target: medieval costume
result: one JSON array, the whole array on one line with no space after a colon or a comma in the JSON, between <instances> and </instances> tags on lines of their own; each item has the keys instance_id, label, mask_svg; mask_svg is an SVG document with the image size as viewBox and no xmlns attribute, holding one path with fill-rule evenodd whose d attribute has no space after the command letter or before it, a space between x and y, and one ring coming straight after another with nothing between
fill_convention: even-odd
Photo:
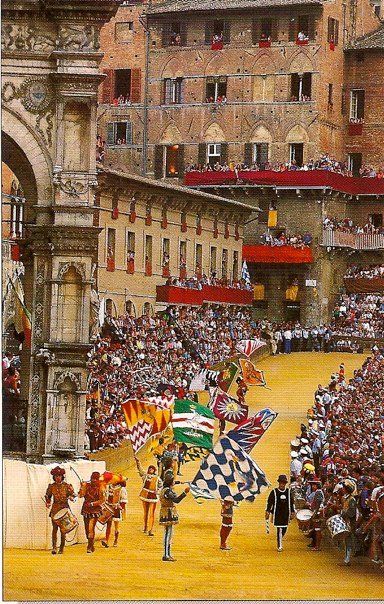
<instances>
[{"instance_id":1,"label":"medieval costume","mask_svg":"<svg viewBox=\"0 0 384 604\"><path fill-rule=\"evenodd\" d=\"M234 502L224 500L221 502L222 506L221 511L222 521L220 533L220 549L225 550L229 550L231 549L226 542L229 535L233 527L233 510Z\"/></svg>"},{"instance_id":2,"label":"medieval costume","mask_svg":"<svg viewBox=\"0 0 384 604\"><path fill-rule=\"evenodd\" d=\"M142 502L144 514L144 533L149 536L153 536L153 532L154 518L156 506L159 499L158 493L162 488L163 484L157 473L155 466L152 465L148 467L147 472L144 471L138 459L135 458L138 470L139 473L143 481L143 485L139 497Z\"/></svg>"},{"instance_id":3,"label":"medieval costume","mask_svg":"<svg viewBox=\"0 0 384 604\"><path fill-rule=\"evenodd\" d=\"M113 546L117 547L119 532L119 523L122 519L122 515L128 500L127 496L126 483L124 480L114 485L108 485L105 492L106 503L113 507L114 513L113 517L107 521L105 538L102 542L103 547L108 548L109 546L109 541L111 533L112 523L114 523L114 541Z\"/></svg>"},{"instance_id":4,"label":"medieval costume","mask_svg":"<svg viewBox=\"0 0 384 604\"><path fill-rule=\"evenodd\" d=\"M164 561L175 561L171 554L171 543L174 525L178 524L179 520L175 504L179 503L183 500L190 489L188 487L179 495L173 490L174 480L172 476L168 475L165 479L163 488L160 494L160 500L161 506L159 523L164 526L164 555L162 559Z\"/></svg>"},{"instance_id":5,"label":"medieval costume","mask_svg":"<svg viewBox=\"0 0 384 604\"><path fill-rule=\"evenodd\" d=\"M87 553L92 553L94 550L95 526L98 518L102 512L102 506L105 500L105 490L100 481L100 472L92 472L90 482L82 482L78 497L84 497L84 502L81 511L82 516L83 514L86 536L88 540Z\"/></svg>"},{"instance_id":6,"label":"medieval costume","mask_svg":"<svg viewBox=\"0 0 384 604\"><path fill-rule=\"evenodd\" d=\"M57 554L57 534L59 527L59 525L55 522L54 517L60 510L69 508L69 500L74 500L75 496L74 490L72 485L65 482L64 483L65 471L62 467L57 466L51 470L54 482L48 485L45 496L46 506L50 507L52 500L52 506L49 514L52 522L52 554ZM65 545L65 535L60 526L61 539L59 551L58 553L62 555Z\"/></svg>"},{"instance_id":7,"label":"medieval costume","mask_svg":"<svg viewBox=\"0 0 384 604\"><path fill-rule=\"evenodd\" d=\"M273 523L277 530L277 548L279 552L283 549L282 544L282 540L287 530L289 522L292 518L295 512L294 502L292 490L286 486L288 481L287 477L281 474L278 478L278 487L272 490L268 496L267 505L265 516L266 520L269 520L269 515L272 514L273 518Z\"/></svg>"}]
</instances>

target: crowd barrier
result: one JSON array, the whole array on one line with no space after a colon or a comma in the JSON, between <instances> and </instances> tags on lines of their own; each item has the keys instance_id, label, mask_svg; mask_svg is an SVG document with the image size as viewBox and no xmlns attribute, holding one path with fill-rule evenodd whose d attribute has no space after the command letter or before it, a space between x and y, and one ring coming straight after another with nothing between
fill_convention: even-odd
<instances>
[{"instance_id":1,"label":"crowd barrier","mask_svg":"<svg viewBox=\"0 0 384 604\"><path fill-rule=\"evenodd\" d=\"M21 460L3 459L3 543L5 548L19 548L37 550L51 550L51 534L52 526L49 513L43 500L48 484L52 482L51 469L59 464L43 465L27 463ZM71 462L59 463L66 471L66 481L72 484L76 493L80 490L80 483L77 473L83 480L89 480L91 473L96 470L101 473L105 471L105 461L98 461L79 460ZM71 509L79 521L76 537L74 532L69 533L67 540L74 539L73 543L86 543L84 528L80 511L84 499L79 499L71 503Z\"/></svg>"}]
</instances>

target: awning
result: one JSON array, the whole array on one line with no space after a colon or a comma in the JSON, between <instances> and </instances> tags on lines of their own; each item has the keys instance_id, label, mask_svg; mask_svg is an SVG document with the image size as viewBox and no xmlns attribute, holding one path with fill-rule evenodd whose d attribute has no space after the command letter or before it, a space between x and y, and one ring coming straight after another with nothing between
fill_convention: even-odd
<instances>
[{"instance_id":1,"label":"awning","mask_svg":"<svg viewBox=\"0 0 384 604\"><path fill-rule=\"evenodd\" d=\"M313 256L311 248L307 247L302 249L291 246L279 246L257 245L243 245L243 260L253 263L275 263L277 264L284 263L296 264L313 263Z\"/></svg>"}]
</instances>

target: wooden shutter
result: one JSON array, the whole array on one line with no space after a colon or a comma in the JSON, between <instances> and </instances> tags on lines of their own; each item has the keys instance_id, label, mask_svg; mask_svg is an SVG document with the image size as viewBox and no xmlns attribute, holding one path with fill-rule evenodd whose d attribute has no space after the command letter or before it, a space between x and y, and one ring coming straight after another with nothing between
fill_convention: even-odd
<instances>
[{"instance_id":1,"label":"wooden shutter","mask_svg":"<svg viewBox=\"0 0 384 604\"><path fill-rule=\"evenodd\" d=\"M207 21L205 25L205 44L207 44L211 45L213 37L213 22L211 21Z\"/></svg>"},{"instance_id":2,"label":"wooden shutter","mask_svg":"<svg viewBox=\"0 0 384 604\"><path fill-rule=\"evenodd\" d=\"M163 167L164 149L163 145L155 145L154 154L154 177L157 179L161 179L163 176Z\"/></svg>"},{"instance_id":3,"label":"wooden shutter","mask_svg":"<svg viewBox=\"0 0 384 604\"><path fill-rule=\"evenodd\" d=\"M162 46L165 47L170 46L171 35L172 33L172 28L171 23L163 23L162 28Z\"/></svg>"},{"instance_id":4,"label":"wooden shutter","mask_svg":"<svg viewBox=\"0 0 384 604\"><path fill-rule=\"evenodd\" d=\"M221 145L220 150L221 148L220 155L220 162L223 164L228 162L228 143L224 142L225 143L221 143Z\"/></svg>"},{"instance_id":5,"label":"wooden shutter","mask_svg":"<svg viewBox=\"0 0 384 604\"><path fill-rule=\"evenodd\" d=\"M249 167L252 165L253 161L253 152L252 154L253 148L253 143L245 143L244 148L244 163Z\"/></svg>"},{"instance_id":6,"label":"wooden shutter","mask_svg":"<svg viewBox=\"0 0 384 604\"><path fill-rule=\"evenodd\" d=\"M178 168L179 178L184 176L185 168L185 158L184 160L185 154L185 148L183 144L181 144L180 146L179 144L178 155Z\"/></svg>"},{"instance_id":7,"label":"wooden shutter","mask_svg":"<svg viewBox=\"0 0 384 604\"><path fill-rule=\"evenodd\" d=\"M106 76L103 82L102 87L102 103L111 104L113 100L114 94L114 82L115 78L114 77L115 73L113 69L104 69L103 72Z\"/></svg>"},{"instance_id":8,"label":"wooden shutter","mask_svg":"<svg viewBox=\"0 0 384 604\"><path fill-rule=\"evenodd\" d=\"M330 17L328 17L328 26L327 41L330 43L333 37L332 29L332 25L333 19Z\"/></svg>"},{"instance_id":9,"label":"wooden shutter","mask_svg":"<svg viewBox=\"0 0 384 604\"><path fill-rule=\"evenodd\" d=\"M180 24L180 32L181 44L182 46L186 46L187 44L187 25L183 20Z\"/></svg>"},{"instance_id":10,"label":"wooden shutter","mask_svg":"<svg viewBox=\"0 0 384 604\"><path fill-rule=\"evenodd\" d=\"M340 21L336 20L334 22L334 41L335 45L337 45L339 40L339 22Z\"/></svg>"},{"instance_id":11,"label":"wooden shutter","mask_svg":"<svg viewBox=\"0 0 384 604\"><path fill-rule=\"evenodd\" d=\"M164 84L163 99L164 104L170 104L171 100L172 82L173 81L169 78L168 78L164 80Z\"/></svg>"},{"instance_id":12,"label":"wooden shutter","mask_svg":"<svg viewBox=\"0 0 384 604\"><path fill-rule=\"evenodd\" d=\"M205 143L199 143L198 146L198 164L201 166L205 166L207 162L207 148Z\"/></svg>"},{"instance_id":13,"label":"wooden shutter","mask_svg":"<svg viewBox=\"0 0 384 604\"><path fill-rule=\"evenodd\" d=\"M295 41L297 37L297 15L293 16L292 16L289 23L289 41Z\"/></svg>"},{"instance_id":14,"label":"wooden shutter","mask_svg":"<svg viewBox=\"0 0 384 604\"><path fill-rule=\"evenodd\" d=\"M107 124L107 135L106 139L107 145L113 145L114 143L115 124L112 122Z\"/></svg>"},{"instance_id":15,"label":"wooden shutter","mask_svg":"<svg viewBox=\"0 0 384 604\"><path fill-rule=\"evenodd\" d=\"M128 121L127 123L126 121L126 144L128 145L132 145L133 143L133 127L132 122Z\"/></svg>"},{"instance_id":16,"label":"wooden shutter","mask_svg":"<svg viewBox=\"0 0 384 604\"><path fill-rule=\"evenodd\" d=\"M178 102L183 105L185 96L184 97L185 89L185 81L184 79L180 79L179 82L179 97Z\"/></svg>"},{"instance_id":17,"label":"wooden shutter","mask_svg":"<svg viewBox=\"0 0 384 604\"><path fill-rule=\"evenodd\" d=\"M258 19L254 18L252 24L252 44L258 45L259 42L261 37L261 23L260 19Z\"/></svg>"},{"instance_id":18,"label":"wooden shutter","mask_svg":"<svg viewBox=\"0 0 384 604\"><path fill-rule=\"evenodd\" d=\"M141 99L141 69L136 68L131 70L131 93L130 97L132 103L139 103Z\"/></svg>"},{"instance_id":19,"label":"wooden shutter","mask_svg":"<svg viewBox=\"0 0 384 604\"><path fill-rule=\"evenodd\" d=\"M223 24L223 43L225 44L229 44L230 42L230 22L226 20L225 20Z\"/></svg>"},{"instance_id":20,"label":"wooden shutter","mask_svg":"<svg viewBox=\"0 0 384 604\"><path fill-rule=\"evenodd\" d=\"M271 40L274 41L278 41L278 29L279 23L278 19L274 18L272 19L271 20Z\"/></svg>"},{"instance_id":21,"label":"wooden shutter","mask_svg":"<svg viewBox=\"0 0 384 604\"><path fill-rule=\"evenodd\" d=\"M313 15L308 15L308 36L311 41L315 39L315 20Z\"/></svg>"},{"instance_id":22,"label":"wooden shutter","mask_svg":"<svg viewBox=\"0 0 384 604\"><path fill-rule=\"evenodd\" d=\"M268 162L268 143L260 143L260 165L263 166Z\"/></svg>"}]
</instances>

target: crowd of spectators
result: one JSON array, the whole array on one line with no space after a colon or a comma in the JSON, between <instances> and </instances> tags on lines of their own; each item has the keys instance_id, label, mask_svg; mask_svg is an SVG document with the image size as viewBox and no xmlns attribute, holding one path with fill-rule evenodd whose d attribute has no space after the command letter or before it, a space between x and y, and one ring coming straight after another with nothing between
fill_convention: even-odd
<instances>
[{"instance_id":1,"label":"crowd of spectators","mask_svg":"<svg viewBox=\"0 0 384 604\"><path fill-rule=\"evenodd\" d=\"M300 249L302 249L311 245L313 239L311 234L308 232L301 234L290 234L284 231L276 233L270 232L267 231L261 235L261 242L263 245L276 246L291 246Z\"/></svg>"},{"instance_id":2,"label":"crowd of spectators","mask_svg":"<svg viewBox=\"0 0 384 604\"><path fill-rule=\"evenodd\" d=\"M317 552L321 546L323 533L328 519L340 514L349 532L343 533L342 539L345 547L344 564L349 565L358 556L367 555L374 562L383 566L384 556L384 413L382 401L384 386L384 350L374 346L370 357L366 359L361 368L355 371L352 379L346 380L343 363L337 373L333 374L328 387L318 386L313 406L308 410L308 424L301 424L301 433L291 443L291 481L298 507L309 508L313 513L309 526L303 527L311 540L308 547Z\"/></svg>"},{"instance_id":3,"label":"crowd of spectators","mask_svg":"<svg viewBox=\"0 0 384 604\"><path fill-rule=\"evenodd\" d=\"M364 266L354 265L348 268L345 275L345 279L380 279L384 278L384 263L379 265L374 265Z\"/></svg>"},{"instance_id":4,"label":"crowd of spectators","mask_svg":"<svg viewBox=\"0 0 384 604\"><path fill-rule=\"evenodd\" d=\"M242 339L258 337L259 331L251 316L251 310L210 306L197 309L174 307L153 316L132 317L125 315L117 319L107 318L102 334L97 339L89 359L90 383L87 409L86 444L91 451L107 447L117 447L126 436L125 425L120 403L129 398L140 398L158 395L167 388L180 397L185 396L192 378L197 372L229 357L234 352L236 343Z\"/></svg>"},{"instance_id":5,"label":"crowd of spectators","mask_svg":"<svg viewBox=\"0 0 384 604\"><path fill-rule=\"evenodd\" d=\"M370 219L364 226L356 225L352 219L348 217L341 219L333 217L326 216L323 220L323 228L329 230L339 232L354 234L384 234L384 226L380 226L376 227Z\"/></svg>"},{"instance_id":6,"label":"crowd of spectators","mask_svg":"<svg viewBox=\"0 0 384 604\"><path fill-rule=\"evenodd\" d=\"M344 335L367 338L375 338L380 339L384 338L384 294L374 293L349 293L341 296L333 312L333 320L331 324L334 333L340 335Z\"/></svg>"},{"instance_id":7,"label":"crowd of spectators","mask_svg":"<svg viewBox=\"0 0 384 604\"><path fill-rule=\"evenodd\" d=\"M203 274L200 279L196 276L192 276L184 278L170 276L166 281L165 285L171 286L184 287L184 288L201 290L205 286L212 286L229 288L233 289L252 290L252 285L244 280L234 281L222 278L221 279L217 277L215 271L209 276Z\"/></svg>"}]
</instances>

